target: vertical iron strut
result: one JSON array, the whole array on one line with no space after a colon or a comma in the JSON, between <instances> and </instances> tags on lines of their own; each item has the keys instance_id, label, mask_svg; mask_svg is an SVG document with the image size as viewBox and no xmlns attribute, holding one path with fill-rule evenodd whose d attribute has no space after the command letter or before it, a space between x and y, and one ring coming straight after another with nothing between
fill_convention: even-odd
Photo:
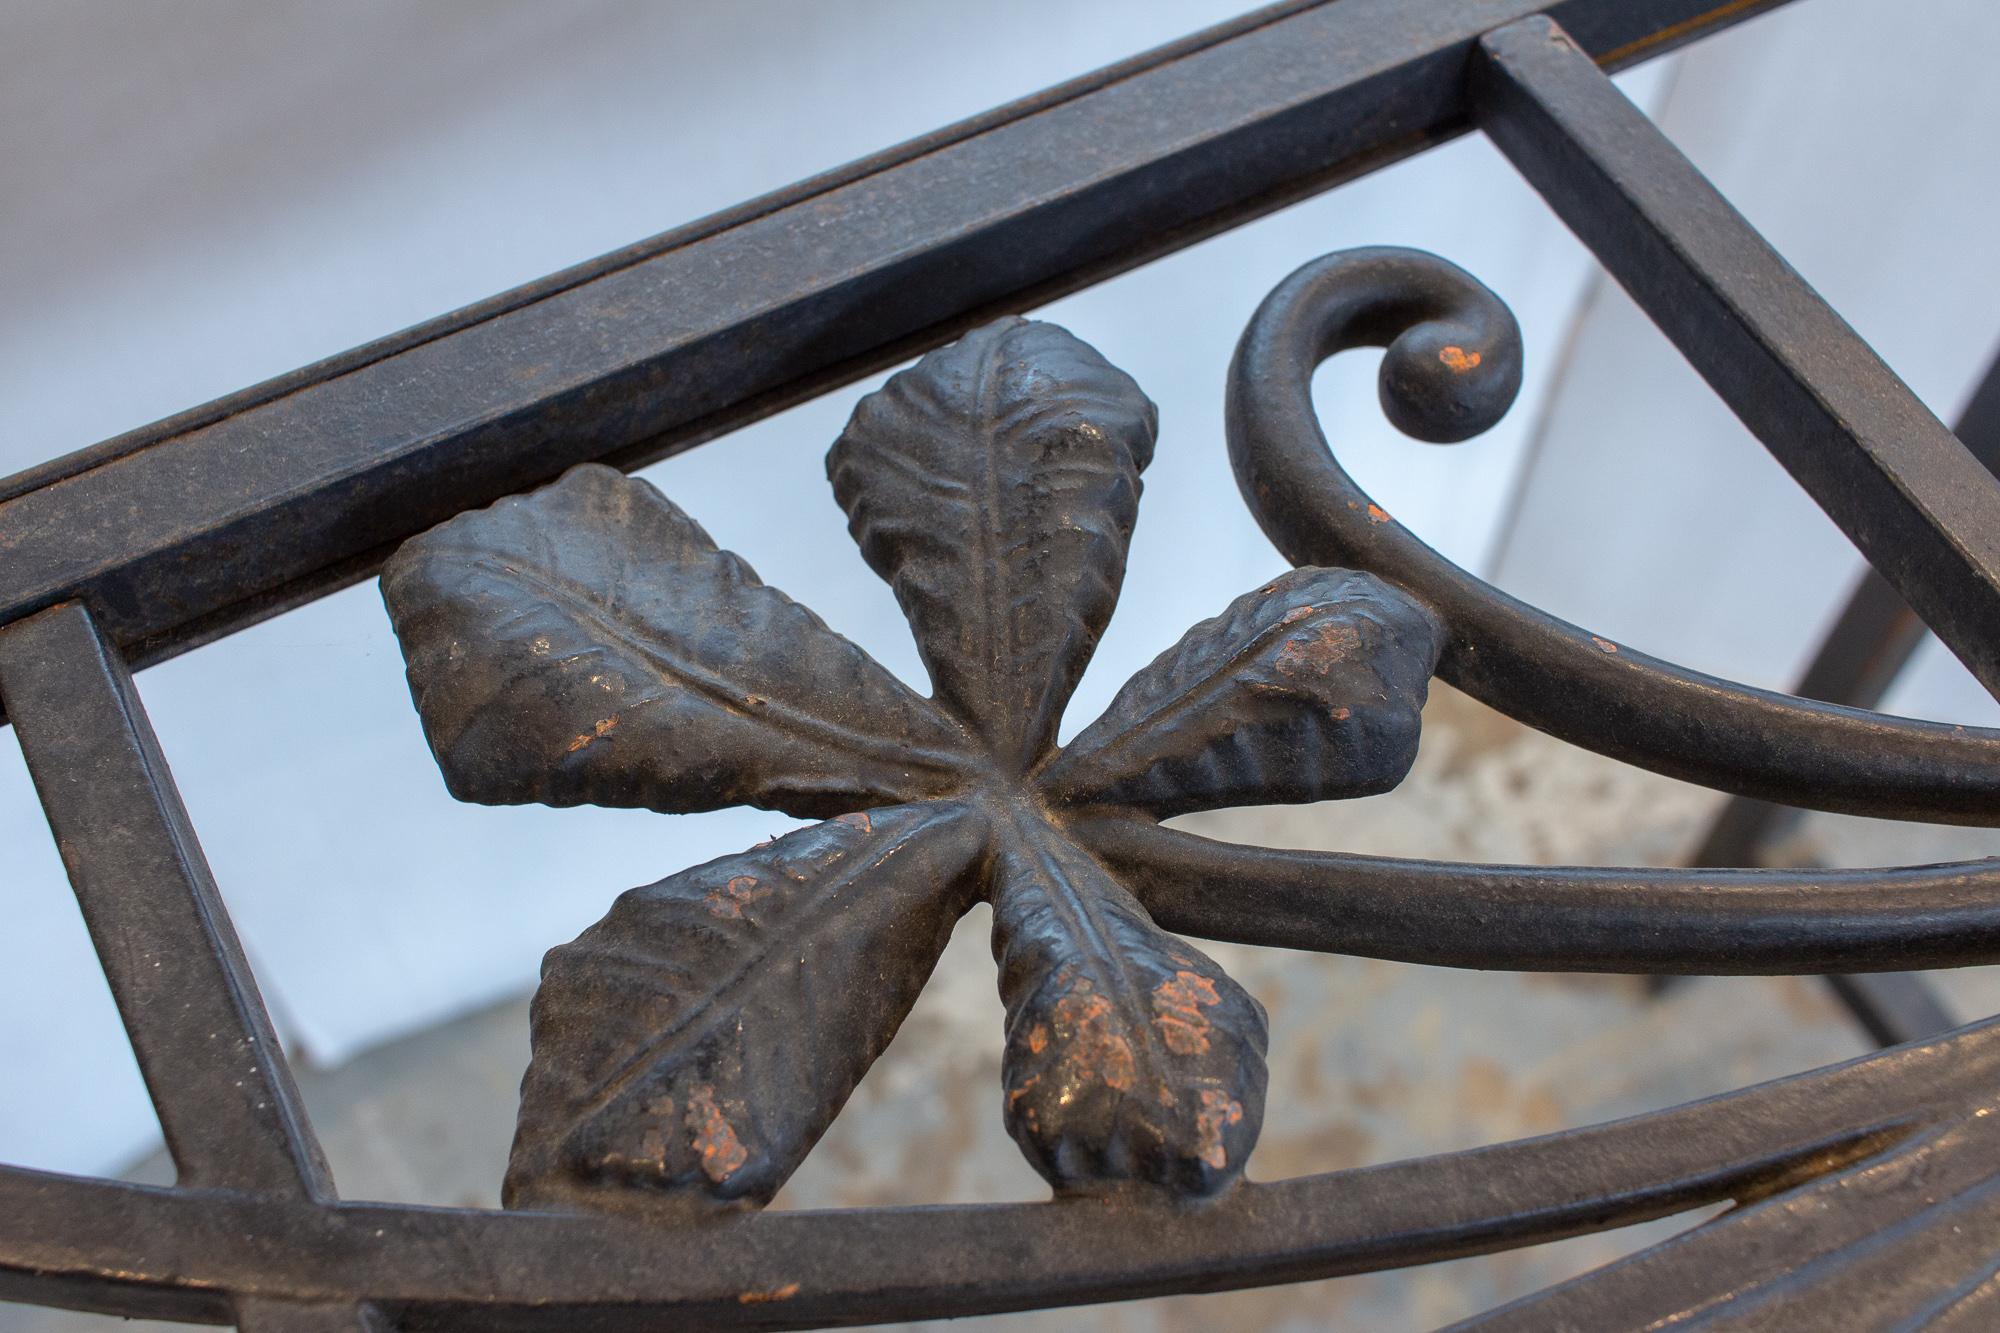
<instances>
[{"instance_id":1,"label":"vertical iron strut","mask_svg":"<svg viewBox=\"0 0 2000 1333\"><path fill-rule=\"evenodd\" d=\"M81 605L68 602L0 630L0 689L183 1183L330 1199L333 1186L242 950L126 667Z\"/></svg>"}]
</instances>

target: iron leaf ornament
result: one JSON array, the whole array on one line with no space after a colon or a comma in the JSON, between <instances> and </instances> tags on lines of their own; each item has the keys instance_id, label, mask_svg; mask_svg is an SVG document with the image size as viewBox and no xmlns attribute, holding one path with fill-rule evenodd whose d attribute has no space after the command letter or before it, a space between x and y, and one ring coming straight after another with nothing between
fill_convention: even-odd
<instances>
[{"instance_id":1,"label":"iron leaf ornament","mask_svg":"<svg viewBox=\"0 0 2000 1333\"><path fill-rule=\"evenodd\" d=\"M1442 630L1430 612L1367 573L1298 568L1239 598L1144 668L1065 750L1053 744L1063 710L1116 604L1157 414L1133 380L1058 326L1007 317L931 353L862 401L827 459L832 487L867 562L890 583L912 626L936 693L924 699L725 550L653 486L599 465L580 465L546 488L462 515L405 544L381 578L427 738L453 794L471 802L623 805L677 813L748 804L824 822L622 895L604 920L548 955L532 1012L533 1050L504 1197L510 1207L611 1207L664 1197L694 1212L764 1204L799 1165L912 1007L960 915L989 900L1006 1015L1002 1113L1022 1152L1059 1193L1152 1186L1186 1198L1216 1193L1240 1177L1262 1121L1267 1036L1264 1010L1211 959L1156 924L1071 827L1075 812L1124 808L1155 817L1250 802L1297 802L1385 791L1407 773Z\"/></svg>"}]
</instances>

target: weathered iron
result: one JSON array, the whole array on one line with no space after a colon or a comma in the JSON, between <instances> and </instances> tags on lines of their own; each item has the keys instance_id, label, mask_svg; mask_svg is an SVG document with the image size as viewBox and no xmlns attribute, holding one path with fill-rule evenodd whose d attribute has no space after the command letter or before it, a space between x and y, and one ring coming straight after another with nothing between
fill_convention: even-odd
<instances>
[{"instance_id":1,"label":"weathered iron","mask_svg":"<svg viewBox=\"0 0 2000 1333\"><path fill-rule=\"evenodd\" d=\"M1357 487L1330 454L1310 407L1312 367L1347 346L1384 346L1383 408L1412 434L1461 440L1508 409L1522 349L1506 308L1457 268L1408 250L1355 251L1307 264L1259 308L1229 373L1228 443L1247 502L1295 569L1194 628L1062 751L1053 728L1115 599L1154 423L1137 386L1056 329L995 320L1476 126L1499 145L1917 612L1991 685L2000 671L2000 487L1618 91L1603 72L1775 4L1776 0L1294 0L443 320L0 483L0 687L181 1174L171 1189L0 1167L0 1297L271 1330L770 1328L956 1315L1338 1275L1535 1243L1729 1201L1736 1207L1624 1262L1484 1318L1492 1328L1995 1326L2000 1019L1687 1107L1471 1152L1271 1182L1242 1178L1262 1098L1263 1013L1208 960L1166 932L1476 967L1657 972L1871 972L2000 961L2000 862L1845 871L1488 866L1231 847L1160 826L1163 816L1216 804L1362 794L1401 775L1430 671L1545 732L1744 798L1894 818L2000 824L2000 733L1902 720L1707 678L1526 607L1444 561ZM369 574L400 546L386 581L423 719L452 788L467 799L692 809L751 802L826 822L628 894L547 968L505 1211L340 1202L128 671ZM953 918L990 897L1008 1022L1003 1110L1057 1197L1035 1204L760 1213L907 1011ZM616 473L968 332L859 410L830 463L855 536L909 613L936 691L923 699L721 551L656 491Z\"/></svg>"},{"instance_id":2,"label":"weathered iron","mask_svg":"<svg viewBox=\"0 0 2000 1333\"><path fill-rule=\"evenodd\" d=\"M586 464L544 490L456 518L402 547L382 581L429 739L454 792L471 800L632 805L679 813L741 802L828 821L625 895L607 919L548 958L533 1013L534 1045L506 1197L510 1205L617 1204L628 1186L697 1202L766 1203L805 1156L914 1003L957 918L978 898L990 899L1007 1024L1004 1117L1030 1162L1064 1193L1135 1184L1210 1195L1238 1179L1263 1116L1265 1013L1210 959L1164 931L1070 831L1075 811L1123 809L1160 816L1237 803L1312 800L1385 791L1409 769L1440 628L1429 614L1370 575L1298 568L1241 597L1143 670L1067 748L1055 748L1057 723L1115 605L1156 426L1155 408L1132 381L1063 329L1007 317L927 356L860 402L827 467L862 553L896 590L937 688L927 701L749 570L650 485Z\"/></svg>"}]
</instances>

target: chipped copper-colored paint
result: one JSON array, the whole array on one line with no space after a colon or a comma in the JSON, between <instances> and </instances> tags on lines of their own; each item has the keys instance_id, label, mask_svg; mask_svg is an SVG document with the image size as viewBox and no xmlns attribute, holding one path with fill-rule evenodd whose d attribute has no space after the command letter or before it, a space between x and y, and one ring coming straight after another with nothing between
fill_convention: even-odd
<instances>
[{"instance_id":1,"label":"chipped copper-colored paint","mask_svg":"<svg viewBox=\"0 0 2000 1333\"><path fill-rule=\"evenodd\" d=\"M1309 635L1292 638L1280 649L1274 664L1279 673L1295 676L1309 672L1323 677L1337 664L1361 648L1360 633L1353 626L1328 622Z\"/></svg>"},{"instance_id":2,"label":"chipped copper-colored paint","mask_svg":"<svg viewBox=\"0 0 2000 1333\"><path fill-rule=\"evenodd\" d=\"M1063 996L1055 1007L1053 1018L1059 1033L1068 1032L1062 1060L1070 1075L1064 1082L1074 1085L1097 1079L1117 1091L1129 1090L1136 1078L1136 1062L1128 1039L1114 1028L1115 1010L1110 999L1089 989L1086 980Z\"/></svg>"},{"instance_id":3,"label":"chipped copper-colored paint","mask_svg":"<svg viewBox=\"0 0 2000 1333\"><path fill-rule=\"evenodd\" d=\"M1371 502L1367 506L1367 514L1370 521L1376 524L1384 524L1392 521L1391 516L1379 506Z\"/></svg>"},{"instance_id":4,"label":"chipped copper-colored paint","mask_svg":"<svg viewBox=\"0 0 2000 1333\"><path fill-rule=\"evenodd\" d=\"M567 753L577 753L618 726L620 720L619 715L615 715L595 722L592 731L582 733L572 739L567 746Z\"/></svg>"},{"instance_id":5,"label":"chipped copper-colored paint","mask_svg":"<svg viewBox=\"0 0 2000 1333\"><path fill-rule=\"evenodd\" d=\"M770 889L760 887L760 883L754 876L740 875L731 878L725 886L711 891L704 897L704 903L711 915L725 919L741 919L745 907L770 893Z\"/></svg>"},{"instance_id":6,"label":"chipped copper-colored paint","mask_svg":"<svg viewBox=\"0 0 2000 1333\"><path fill-rule=\"evenodd\" d=\"M1156 1013L1155 1022L1168 1049L1179 1055L1198 1055L1208 1053L1211 1025L1202 1010L1221 1003L1212 979L1197 972L1182 970L1162 982L1152 993L1152 1002Z\"/></svg>"},{"instance_id":7,"label":"chipped copper-colored paint","mask_svg":"<svg viewBox=\"0 0 2000 1333\"><path fill-rule=\"evenodd\" d=\"M1483 359L1479 352L1468 352L1456 345L1448 345L1441 348L1438 359L1449 369L1456 373L1464 373L1479 366Z\"/></svg>"},{"instance_id":8,"label":"chipped copper-colored paint","mask_svg":"<svg viewBox=\"0 0 2000 1333\"><path fill-rule=\"evenodd\" d=\"M746 1305L785 1301L797 1295L801 1287L800 1282L792 1281L770 1289L745 1291L738 1294L737 1299L740 1304Z\"/></svg>"},{"instance_id":9,"label":"chipped copper-colored paint","mask_svg":"<svg viewBox=\"0 0 2000 1333\"><path fill-rule=\"evenodd\" d=\"M748 1153L716 1102L713 1085L695 1085L689 1092L685 1123L692 1136L691 1145L699 1155L703 1172L714 1182L721 1183L748 1160Z\"/></svg>"},{"instance_id":10,"label":"chipped copper-colored paint","mask_svg":"<svg viewBox=\"0 0 2000 1333\"><path fill-rule=\"evenodd\" d=\"M1028 1043L1031 1053L1040 1054L1045 1050L1048 1043L1049 1037L1046 1026L1038 1023L1033 1026L1028 1035Z\"/></svg>"},{"instance_id":11,"label":"chipped copper-colored paint","mask_svg":"<svg viewBox=\"0 0 2000 1333\"><path fill-rule=\"evenodd\" d=\"M835 822L854 827L865 833L872 832L872 822L867 812L855 812L837 816Z\"/></svg>"},{"instance_id":12,"label":"chipped copper-colored paint","mask_svg":"<svg viewBox=\"0 0 2000 1333\"><path fill-rule=\"evenodd\" d=\"M1223 1140L1224 1129L1241 1121L1243 1113L1242 1105L1225 1091L1215 1088L1204 1088L1201 1093L1201 1106L1197 1113L1197 1129L1201 1159L1211 1168L1219 1170L1227 1167L1227 1156Z\"/></svg>"},{"instance_id":13,"label":"chipped copper-colored paint","mask_svg":"<svg viewBox=\"0 0 2000 1333\"><path fill-rule=\"evenodd\" d=\"M1346 721L1352 717L1352 708L1345 706L1340 706L1331 710L1330 715L1334 721Z\"/></svg>"},{"instance_id":14,"label":"chipped copper-colored paint","mask_svg":"<svg viewBox=\"0 0 2000 1333\"><path fill-rule=\"evenodd\" d=\"M1310 605L1291 608L1279 621L1280 625L1293 623L1312 614L1317 608Z\"/></svg>"},{"instance_id":15,"label":"chipped copper-colored paint","mask_svg":"<svg viewBox=\"0 0 2000 1333\"><path fill-rule=\"evenodd\" d=\"M1619 651L1617 645L1613 642L1598 636L1592 635L1591 640L1600 650L1608 654L1615 654Z\"/></svg>"}]
</instances>

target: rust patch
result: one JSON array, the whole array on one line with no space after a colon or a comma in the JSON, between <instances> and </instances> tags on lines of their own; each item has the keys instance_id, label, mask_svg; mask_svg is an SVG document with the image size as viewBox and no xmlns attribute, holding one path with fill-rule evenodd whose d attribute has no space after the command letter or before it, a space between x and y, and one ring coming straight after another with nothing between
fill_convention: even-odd
<instances>
[{"instance_id":1,"label":"rust patch","mask_svg":"<svg viewBox=\"0 0 2000 1333\"><path fill-rule=\"evenodd\" d=\"M1371 523L1380 524L1391 522L1391 516L1384 510L1372 502L1367 505L1367 514Z\"/></svg>"},{"instance_id":2,"label":"rust patch","mask_svg":"<svg viewBox=\"0 0 2000 1333\"><path fill-rule=\"evenodd\" d=\"M1342 705L1331 710L1330 715L1334 721L1347 721L1352 715L1352 708Z\"/></svg>"},{"instance_id":3,"label":"rust patch","mask_svg":"<svg viewBox=\"0 0 2000 1333\"><path fill-rule=\"evenodd\" d=\"M1613 642L1598 636L1592 635L1591 640L1600 650L1608 654L1615 654L1619 651L1617 645Z\"/></svg>"},{"instance_id":4,"label":"rust patch","mask_svg":"<svg viewBox=\"0 0 2000 1333\"><path fill-rule=\"evenodd\" d=\"M1292 608L1280 620L1279 625L1294 623L1312 614L1316 608L1310 605Z\"/></svg>"},{"instance_id":5,"label":"rust patch","mask_svg":"<svg viewBox=\"0 0 2000 1333\"><path fill-rule=\"evenodd\" d=\"M1327 623L1311 634L1291 639L1280 650L1275 661L1276 670L1285 675L1294 676L1309 673L1324 677L1340 662L1361 647L1360 634L1354 627L1336 623Z\"/></svg>"},{"instance_id":6,"label":"rust patch","mask_svg":"<svg viewBox=\"0 0 2000 1333\"><path fill-rule=\"evenodd\" d=\"M801 1283L793 1281L774 1288L741 1292L737 1298L740 1304L748 1305L784 1301L790 1299L798 1294Z\"/></svg>"},{"instance_id":7,"label":"rust patch","mask_svg":"<svg viewBox=\"0 0 2000 1333\"><path fill-rule=\"evenodd\" d=\"M724 919L741 919L746 907L769 894L771 890L762 886L754 876L740 875L731 878L725 886L711 891L704 897L704 903L711 915Z\"/></svg>"},{"instance_id":8,"label":"rust patch","mask_svg":"<svg viewBox=\"0 0 2000 1333\"><path fill-rule=\"evenodd\" d=\"M1243 1112L1241 1104L1222 1089L1206 1088L1201 1091L1201 1106L1197 1112L1197 1131L1201 1161L1219 1171L1227 1166L1227 1156L1223 1141L1224 1129L1241 1121Z\"/></svg>"},{"instance_id":9,"label":"rust patch","mask_svg":"<svg viewBox=\"0 0 2000 1333\"><path fill-rule=\"evenodd\" d=\"M1109 999L1088 989L1086 981L1062 997L1055 1007L1053 1019L1059 1033L1068 1032L1064 1062L1072 1074L1066 1081L1076 1085L1096 1077L1114 1090L1125 1091L1132 1087L1137 1071L1129 1040L1115 1029L1114 1007Z\"/></svg>"},{"instance_id":10,"label":"rust patch","mask_svg":"<svg viewBox=\"0 0 2000 1333\"><path fill-rule=\"evenodd\" d=\"M1178 1055L1196 1055L1208 1053L1210 1046L1208 1038L1212 1028L1202 1009L1220 1004L1220 998L1211 979L1197 972L1182 970L1161 983L1151 995L1156 1014L1155 1021L1169 1050Z\"/></svg>"},{"instance_id":11,"label":"rust patch","mask_svg":"<svg viewBox=\"0 0 2000 1333\"><path fill-rule=\"evenodd\" d=\"M872 832L872 823L868 814L864 812L854 812L836 817L836 822L858 829L866 834Z\"/></svg>"},{"instance_id":12,"label":"rust patch","mask_svg":"<svg viewBox=\"0 0 2000 1333\"><path fill-rule=\"evenodd\" d=\"M691 1145L699 1156L703 1172L714 1182L721 1183L747 1161L748 1153L715 1101L712 1085L695 1085L689 1092L685 1123L692 1135Z\"/></svg>"},{"instance_id":13,"label":"rust patch","mask_svg":"<svg viewBox=\"0 0 2000 1333\"><path fill-rule=\"evenodd\" d=\"M1440 362L1453 372L1462 374L1475 368L1481 364L1483 358L1479 352L1467 352L1457 345L1447 345L1440 349L1439 358Z\"/></svg>"},{"instance_id":14,"label":"rust patch","mask_svg":"<svg viewBox=\"0 0 2000 1333\"><path fill-rule=\"evenodd\" d=\"M1049 1038L1046 1026L1038 1023L1030 1031L1028 1037L1028 1043L1031 1053L1039 1055L1046 1049Z\"/></svg>"},{"instance_id":15,"label":"rust patch","mask_svg":"<svg viewBox=\"0 0 2000 1333\"><path fill-rule=\"evenodd\" d=\"M567 753L577 753L617 727L620 720L619 715L614 715L596 722L592 731L582 733L572 739L567 746Z\"/></svg>"}]
</instances>

